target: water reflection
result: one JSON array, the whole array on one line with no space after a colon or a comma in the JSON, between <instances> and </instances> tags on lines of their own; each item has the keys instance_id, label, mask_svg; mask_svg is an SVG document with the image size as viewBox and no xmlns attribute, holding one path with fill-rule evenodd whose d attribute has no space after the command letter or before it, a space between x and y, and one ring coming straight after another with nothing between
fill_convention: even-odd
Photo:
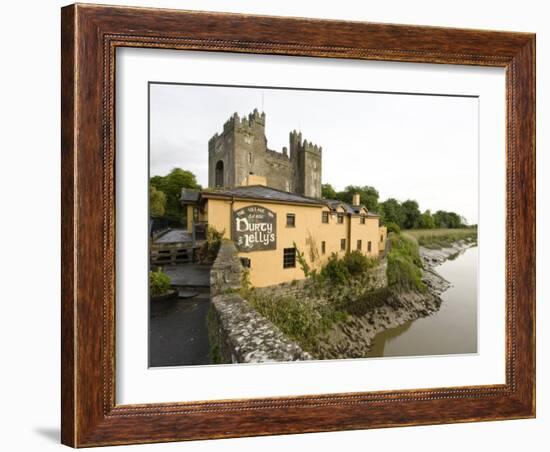
<instances>
[{"instance_id":1,"label":"water reflection","mask_svg":"<svg viewBox=\"0 0 550 452\"><path fill-rule=\"evenodd\" d=\"M452 283L452 287L442 294L443 302L439 311L431 316L408 322L400 326L381 332L375 337L373 347L367 356L375 357L477 353L477 261L478 251L476 246L458 254L435 269L439 274Z\"/></svg>"}]
</instances>

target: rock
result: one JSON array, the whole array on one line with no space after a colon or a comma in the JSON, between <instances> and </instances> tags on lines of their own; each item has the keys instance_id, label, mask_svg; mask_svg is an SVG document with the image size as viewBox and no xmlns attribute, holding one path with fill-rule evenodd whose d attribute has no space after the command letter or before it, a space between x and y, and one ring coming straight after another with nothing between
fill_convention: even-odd
<instances>
[{"instance_id":1,"label":"rock","mask_svg":"<svg viewBox=\"0 0 550 452\"><path fill-rule=\"evenodd\" d=\"M465 242L458 242L453 247L434 250L420 247L420 255L424 265L422 280L428 288L428 292L424 294L414 292L394 294L387 299L387 305L373 310L364 316L355 316L344 323L337 324L319 347L317 357L321 359L340 358L354 358L367 357L374 338L381 331L401 325L412 320L431 315L440 309L442 302L440 295L451 287L451 284L437 273L434 268L446 261L449 257L462 252L471 245Z\"/></svg>"},{"instance_id":2,"label":"rock","mask_svg":"<svg viewBox=\"0 0 550 452\"><path fill-rule=\"evenodd\" d=\"M198 294L199 296L199 292L189 291L183 290L179 290L178 293L178 298L185 299L196 297ZM209 298L209 293L208 296L207 298Z\"/></svg>"}]
</instances>

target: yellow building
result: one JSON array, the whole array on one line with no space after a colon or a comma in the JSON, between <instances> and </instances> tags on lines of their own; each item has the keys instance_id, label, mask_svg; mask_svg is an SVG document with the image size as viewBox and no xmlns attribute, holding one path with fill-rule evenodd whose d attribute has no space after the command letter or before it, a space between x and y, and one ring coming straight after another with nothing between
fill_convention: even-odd
<instances>
[{"instance_id":1,"label":"yellow building","mask_svg":"<svg viewBox=\"0 0 550 452\"><path fill-rule=\"evenodd\" d=\"M249 266L251 284L257 288L305 278L296 257L297 250L303 254L311 268L320 268L332 253L343 255L348 252L359 250L368 256L375 257L384 249L387 235L386 228L379 225L379 216L370 212L359 203L359 195L354 196L353 206L339 201L311 198L257 184L225 189L197 192L186 190L182 193L182 202L187 208L187 231L194 231L198 224L207 225L223 232L224 238L233 240L245 265Z\"/></svg>"}]
</instances>

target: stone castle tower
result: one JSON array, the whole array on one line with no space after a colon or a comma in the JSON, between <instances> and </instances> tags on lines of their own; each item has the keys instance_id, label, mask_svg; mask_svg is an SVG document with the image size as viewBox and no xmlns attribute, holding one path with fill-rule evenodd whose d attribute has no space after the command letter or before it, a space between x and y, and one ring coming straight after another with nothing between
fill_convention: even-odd
<instances>
[{"instance_id":1,"label":"stone castle tower","mask_svg":"<svg viewBox=\"0 0 550 452\"><path fill-rule=\"evenodd\" d=\"M284 147L281 152L275 151L268 148L265 133L265 113L260 113L256 109L247 116L241 117L236 113L225 122L222 133L214 135L209 141L209 187L233 187L245 184L249 177L254 175L265 177L267 186L281 190L315 198L321 198L322 148L302 139L302 134L295 131L290 132L289 149Z\"/></svg>"}]
</instances>

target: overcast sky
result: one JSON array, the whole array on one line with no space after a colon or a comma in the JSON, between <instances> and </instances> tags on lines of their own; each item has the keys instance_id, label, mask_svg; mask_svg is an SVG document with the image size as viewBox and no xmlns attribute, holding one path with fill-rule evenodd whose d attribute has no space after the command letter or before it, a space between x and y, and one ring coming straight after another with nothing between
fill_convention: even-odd
<instances>
[{"instance_id":1,"label":"overcast sky","mask_svg":"<svg viewBox=\"0 0 550 452\"><path fill-rule=\"evenodd\" d=\"M283 146L288 146L289 132L294 129L302 131L303 138L323 147L323 165L322 182L332 184L338 191L349 185L372 185L379 191L381 201L391 197L401 200L416 199L422 209L454 211L464 216L471 225L478 222L478 102L477 98L375 93L359 93L251 88L151 84L150 91L150 175L165 175L175 166L194 172L201 185L208 186L208 141L211 136L222 131L223 123L235 112L246 116L255 108L266 113L266 133L269 149L281 151Z\"/></svg>"}]
</instances>

